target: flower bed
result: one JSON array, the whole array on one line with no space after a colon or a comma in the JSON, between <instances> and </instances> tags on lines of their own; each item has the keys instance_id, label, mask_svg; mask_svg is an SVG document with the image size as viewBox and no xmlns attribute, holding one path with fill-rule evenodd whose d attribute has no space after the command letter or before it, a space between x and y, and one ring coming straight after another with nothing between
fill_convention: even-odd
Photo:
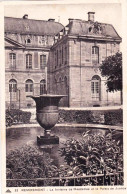
<instances>
[{"instance_id":1,"label":"flower bed","mask_svg":"<svg viewBox=\"0 0 127 194\"><path fill-rule=\"evenodd\" d=\"M14 109L8 110L7 108L6 113L6 125L7 127L10 126L15 123L29 123L30 121L31 113L29 112L23 111L18 109Z\"/></svg>"}]
</instances>

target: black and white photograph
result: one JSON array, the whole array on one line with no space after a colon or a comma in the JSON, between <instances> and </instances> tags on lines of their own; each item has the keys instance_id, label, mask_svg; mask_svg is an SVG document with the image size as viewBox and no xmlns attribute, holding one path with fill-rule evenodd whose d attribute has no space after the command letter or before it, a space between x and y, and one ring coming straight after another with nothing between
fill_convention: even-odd
<instances>
[{"instance_id":1,"label":"black and white photograph","mask_svg":"<svg viewBox=\"0 0 127 194\"><path fill-rule=\"evenodd\" d=\"M58 189L61 192L60 188L77 188L78 193L78 188L100 187L119 186L123 187L125 185L124 174L123 105L123 60L122 46L123 42L122 31L122 7L121 3L69 3L61 1L40 3L33 4L32 2L27 4L13 3L4 5L4 35L5 73L5 106L6 166L6 192L10 193L12 188L26 188L46 188L50 187Z\"/></svg>"}]
</instances>

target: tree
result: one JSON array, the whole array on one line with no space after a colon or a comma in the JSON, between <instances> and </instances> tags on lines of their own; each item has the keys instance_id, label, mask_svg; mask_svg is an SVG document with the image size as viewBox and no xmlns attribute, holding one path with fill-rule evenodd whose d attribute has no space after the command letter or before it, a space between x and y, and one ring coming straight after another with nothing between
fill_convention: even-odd
<instances>
[{"instance_id":1,"label":"tree","mask_svg":"<svg viewBox=\"0 0 127 194\"><path fill-rule=\"evenodd\" d=\"M117 52L115 55L107 57L102 63L99 68L101 72L101 74L102 76L107 78L106 83L107 87L107 91L112 92L117 91L121 91L121 103L122 101L122 53Z\"/></svg>"}]
</instances>

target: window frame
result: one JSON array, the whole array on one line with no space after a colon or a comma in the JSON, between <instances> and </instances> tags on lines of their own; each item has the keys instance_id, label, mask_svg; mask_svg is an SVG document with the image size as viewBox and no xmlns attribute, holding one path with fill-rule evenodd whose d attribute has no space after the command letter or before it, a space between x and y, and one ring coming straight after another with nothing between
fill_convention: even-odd
<instances>
[{"instance_id":1,"label":"window frame","mask_svg":"<svg viewBox=\"0 0 127 194\"><path fill-rule=\"evenodd\" d=\"M44 79L43 78L40 82L40 95L46 94L47 93L46 90L46 80Z\"/></svg>"},{"instance_id":2,"label":"window frame","mask_svg":"<svg viewBox=\"0 0 127 194\"><path fill-rule=\"evenodd\" d=\"M11 92L16 93L17 91L17 81L15 79L11 79L9 82L9 93L13 93Z\"/></svg>"},{"instance_id":3,"label":"window frame","mask_svg":"<svg viewBox=\"0 0 127 194\"><path fill-rule=\"evenodd\" d=\"M91 51L92 57L91 56L92 61L92 64L99 64L99 47L97 46L92 46L92 53Z\"/></svg>"},{"instance_id":4,"label":"window frame","mask_svg":"<svg viewBox=\"0 0 127 194\"><path fill-rule=\"evenodd\" d=\"M91 95L92 101L101 101L101 78L98 76L93 76L91 80Z\"/></svg>"},{"instance_id":5,"label":"window frame","mask_svg":"<svg viewBox=\"0 0 127 194\"><path fill-rule=\"evenodd\" d=\"M44 69L47 65L47 55L45 54L41 54L40 57L40 69Z\"/></svg>"},{"instance_id":6,"label":"window frame","mask_svg":"<svg viewBox=\"0 0 127 194\"><path fill-rule=\"evenodd\" d=\"M26 69L32 69L32 54L26 54Z\"/></svg>"},{"instance_id":7,"label":"window frame","mask_svg":"<svg viewBox=\"0 0 127 194\"><path fill-rule=\"evenodd\" d=\"M28 93L28 92L31 93L34 91L33 85L33 81L30 79L29 79L25 81L25 92Z\"/></svg>"},{"instance_id":8,"label":"window frame","mask_svg":"<svg viewBox=\"0 0 127 194\"><path fill-rule=\"evenodd\" d=\"M16 53L11 53L13 52L9 53L9 60L10 68L12 69L16 69Z\"/></svg>"}]
</instances>

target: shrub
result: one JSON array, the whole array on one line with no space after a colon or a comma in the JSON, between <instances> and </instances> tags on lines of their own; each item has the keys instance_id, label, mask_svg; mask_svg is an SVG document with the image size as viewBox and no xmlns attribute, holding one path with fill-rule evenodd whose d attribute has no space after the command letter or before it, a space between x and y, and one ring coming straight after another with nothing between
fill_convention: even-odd
<instances>
[{"instance_id":1,"label":"shrub","mask_svg":"<svg viewBox=\"0 0 127 194\"><path fill-rule=\"evenodd\" d=\"M123 122L123 113L122 109L118 109L120 110L116 110L106 111L104 114L104 116L105 124L112 125L122 124Z\"/></svg>"},{"instance_id":2,"label":"shrub","mask_svg":"<svg viewBox=\"0 0 127 194\"><path fill-rule=\"evenodd\" d=\"M48 153L47 153L40 151L38 147L30 145L25 145L27 146L24 146L19 149L12 151L7 155L6 164L7 169L6 174L7 179L31 179L49 177L58 177L58 170L56 166L52 164L53 162ZM10 186L14 186L15 185L10 185ZM13 182L11 183L13 184Z\"/></svg>"},{"instance_id":3,"label":"shrub","mask_svg":"<svg viewBox=\"0 0 127 194\"><path fill-rule=\"evenodd\" d=\"M29 112L21 111L23 110L14 109L8 110L7 108L6 113L6 125L7 127L12 125L12 124L21 122L22 123L29 123L30 121L31 113Z\"/></svg>"},{"instance_id":4,"label":"shrub","mask_svg":"<svg viewBox=\"0 0 127 194\"><path fill-rule=\"evenodd\" d=\"M111 173L115 173L123 170L123 147L122 143L121 138L117 139L117 140L113 137L115 137L115 132L114 131L110 131L106 134L105 135L101 135L100 133L96 134L92 134L88 131L82 134L82 140L71 139L67 140L63 147L60 150L61 154L69 167L67 168L66 166L66 172L64 169L63 172L65 176L69 174L74 175L81 175L85 174L89 175L96 174L101 174L105 173L106 174ZM120 137L121 133L119 136Z\"/></svg>"}]
</instances>

